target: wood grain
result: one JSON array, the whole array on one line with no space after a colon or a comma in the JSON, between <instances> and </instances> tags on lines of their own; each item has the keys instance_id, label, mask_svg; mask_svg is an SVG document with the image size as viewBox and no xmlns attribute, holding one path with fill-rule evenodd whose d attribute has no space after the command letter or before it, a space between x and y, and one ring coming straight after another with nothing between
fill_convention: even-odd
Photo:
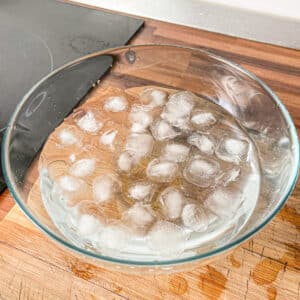
<instances>
[{"instance_id":1,"label":"wood grain","mask_svg":"<svg viewBox=\"0 0 300 300\"><path fill-rule=\"evenodd\" d=\"M300 188L299 183L288 202L273 221L256 236L226 258L205 267L199 267L192 271L170 275L146 276L125 275L96 267L82 261L59 248L32 225L17 208L13 209L0 224L0 299L146 299L292 299L300 299L299 264L299 235L300 225L299 210ZM300 51L274 46L170 24L149 20L136 37L132 40L132 44L153 43L167 43L204 48L239 63L260 77L275 91L291 113L299 133L300 130ZM0 220L12 206L12 197L6 192L0 196Z\"/></svg>"}]
</instances>

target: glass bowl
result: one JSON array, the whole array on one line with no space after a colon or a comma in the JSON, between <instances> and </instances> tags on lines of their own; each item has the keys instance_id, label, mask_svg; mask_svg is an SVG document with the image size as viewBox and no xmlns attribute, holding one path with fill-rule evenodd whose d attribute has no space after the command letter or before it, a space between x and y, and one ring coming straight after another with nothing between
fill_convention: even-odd
<instances>
[{"instance_id":1,"label":"glass bowl","mask_svg":"<svg viewBox=\"0 0 300 300\"><path fill-rule=\"evenodd\" d=\"M56 70L39 81L25 96L16 109L8 125L2 145L2 163L7 184L16 202L27 216L39 229L64 248L95 264L109 268L124 271L150 273L154 271L178 271L201 264L206 264L219 257L250 238L260 230L276 215L287 200L295 185L299 167L299 144L296 130L288 111L270 88L254 75L236 64L206 51L170 45L138 45L105 50L83 57ZM234 116L253 141L259 156L261 177L258 201L252 214L241 230L237 232L231 230L222 238L204 246L194 245L192 249L187 249L180 257L160 259L143 259L142 255L138 256L126 255L121 256L99 253L86 247L81 247L64 236L51 221L43 206L41 196L37 194L33 201L29 201L29 194L38 178L37 163L39 152L49 134L57 127L79 102L84 101L86 95L96 85L115 85L126 88L150 85L190 91L218 105Z\"/></svg>"}]
</instances>

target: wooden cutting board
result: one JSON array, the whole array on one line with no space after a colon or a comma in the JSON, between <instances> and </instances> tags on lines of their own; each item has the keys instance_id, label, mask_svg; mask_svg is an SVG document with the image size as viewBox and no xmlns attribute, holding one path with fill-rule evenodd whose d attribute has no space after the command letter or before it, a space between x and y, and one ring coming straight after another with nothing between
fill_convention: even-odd
<instances>
[{"instance_id":1,"label":"wooden cutting board","mask_svg":"<svg viewBox=\"0 0 300 300\"><path fill-rule=\"evenodd\" d=\"M0 222L0 300L27 299L87 299L91 300L98 299L194 299L280 299L295 300L299 299L299 287L300 281L299 270L300 266L299 247L299 235L300 221L296 211L299 207L299 188L297 193L291 197L288 203L271 223L253 239L236 250L226 258L204 267L199 267L187 272L165 275L140 276L124 274L103 269L87 263L77 258L59 247L30 223L17 206Z\"/></svg>"},{"instance_id":2,"label":"wooden cutting board","mask_svg":"<svg viewBox=\"0 0 300 300\"><path fill-rule=\"evenodd\" d=\"M299 237L300 219L299 215L300 187L299 184L286 205L272 222L251 240L236 250L231 255L205 267L199 267L189 272L168 275L138 276L109 271L86 263L61 249L36 229L25 217L16 206L6 215L12 204L12 199L7 192L0 196L0 244L0 300L29 299L86 299L90 300L101 299L168 299L210 299L273 299L300 300L300 276ZM155 21L146 21L145 27L132 42L133 44L154 43L167 43L185 45L206 49L239 63L266 81L282 100L292 115L299 131L300 125L300 51L273 46Z\"/></svg>"}]
</instances>

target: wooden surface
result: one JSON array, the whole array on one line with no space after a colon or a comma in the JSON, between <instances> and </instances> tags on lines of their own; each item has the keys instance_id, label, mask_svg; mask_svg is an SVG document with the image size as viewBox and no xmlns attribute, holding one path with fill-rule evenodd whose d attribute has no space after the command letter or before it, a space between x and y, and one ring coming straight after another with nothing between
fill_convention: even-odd
<instances>
[{"instance_id":1,"label":"wooden surface","mask_svg":"<svg viewBox=\"0 0 300 300\"><path fill-rule=\"evenodd\" d=\"M15 208L6 215L14 203L7 191L0 196L0 268L0 299L142 299L286 299L300 299L299 265L300 189L299 184L288 202L275 219L261 232L231 255L211 265L188 272L170 275L149 276L145 277L123 274L104 270L81 261L62 250L41 233ZM133 44L152 43L168 43L186 45L207 49L243 65L264 80L278 95L291 113L299 132L300 126L300 51L292 50L202 31L154 21L147 21L146 25L132 42Z\"/></svg>"}]
</instances>

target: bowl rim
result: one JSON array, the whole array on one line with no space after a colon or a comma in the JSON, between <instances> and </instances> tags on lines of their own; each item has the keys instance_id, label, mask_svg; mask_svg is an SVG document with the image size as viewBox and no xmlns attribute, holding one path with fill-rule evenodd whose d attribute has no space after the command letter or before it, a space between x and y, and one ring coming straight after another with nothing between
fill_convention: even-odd
<instances>
[{"instance_id":1,"label":"bowl rim","mask_svg":"<svg viewBox=\"0 0 300 300\"><path fill-rule=\"evenodd\" d=\"M24 96L16 108L9 121L5 131L2 143L1 157L3 173L7 186L15 201L29 220L45 234L57 243L62 245L73 252L75 252L93 259L97 259L106 262L130 266L150 266L148 267L175 265L194 262L203 259L212 257L234 248L249 239L271 221L284 205L295 187L299 173L299 168L300 164L299 157L299 143L297 131L292 119L287 109L274 92L260 79L255 75L238 64L204 49L200 49L192 47L168 44L142 44L140 45L132 45L110 48L92 53L72 61L56 69L37 82ZM14 181L9 161L9 152L8 150L10 138L17 118L23 105L35 90L39 86L46 81L64 69L68 68L87 59L102 55L107 55L114 51L118 51L129 50L144 47L167 47L179 49L195 51L215 59L226 64L242 73L258 83L270 96L278 106L285 120L289 126L289 131L295 146L294 153L296 163L293 168L293 174L286 189L287 191L274 209L260 224L252 229L247 233L225 245L203 253L188 257L163 260L145 261L122 259L112 257L98 254L76 246L58 236L37 220L24 205L22 201L22 197L14 188Z\"/></svg>"}]
</instances>

